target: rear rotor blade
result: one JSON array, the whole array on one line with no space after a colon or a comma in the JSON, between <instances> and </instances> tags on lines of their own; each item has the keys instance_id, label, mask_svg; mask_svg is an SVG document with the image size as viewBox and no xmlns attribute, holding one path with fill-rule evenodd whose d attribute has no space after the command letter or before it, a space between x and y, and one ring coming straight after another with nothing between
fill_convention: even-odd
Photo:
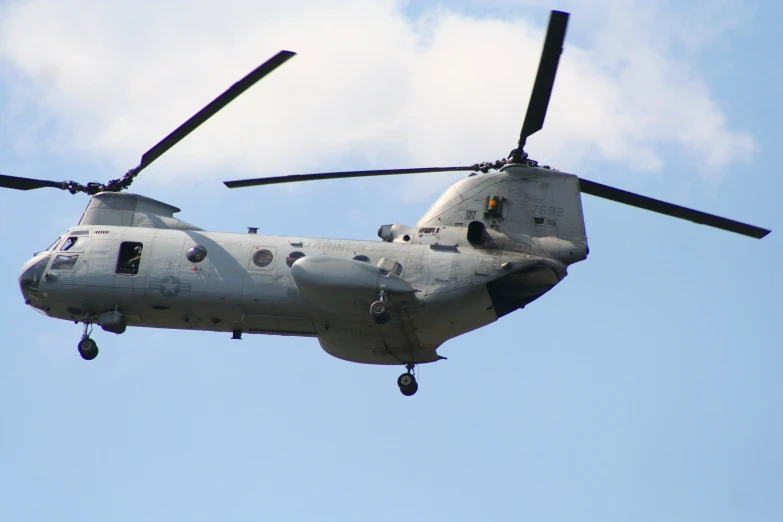
<instances>
[{"instance_id":1,"label":"rear rotor blade","mask_svg":"<svg viewBox=\"0 0 783 522\"><path fill-rule=\"evenodd\" d=\"M135 170L137 173L148 166L155 160L171 148L199 126L244 92L262 78L267 75L295 55L296 53L283 50L261 65L237 82L166 137L144 154L139 165Z\"/></svg>"},{"instance_id":2,"label":"rear rotor blade","mask_svg":"<svg viewBox=\"0 0 783 522\"><path fill-rule=\"evenodd\" d=\"M239 188L244 187L317 180L336 179L390 175L457 171L480 170L480 165L475 165L471 166L443 167L399 169L354 171L305 174L249 179L223 182L229 188Z\"/></svg>"},{"instance_id":3,"label":"rear rotor blade","mask_svg":"<svg viewBox=\"0 0 783 522\"><path fill-rule=\"evenodd\" d=\"M764 237L772 231L699 211L651 198L580 178L580 190L584 193L655 212L674 217L759 239Z\"/></svg>"},{"instance_id":4,"label":"rear rotor blade","mask_svg":"<svg viewBox=\"0 0 783 522\"><path fill-rule=\"evenodd\" d=\"M527 137L542 129L550 98L565 37L569 14L561 11L552 11L537 74L529 102L518 145L518 150L523 150Z\"/></svg>"},{"instance_id":5,"label":"rear rotor blade","mask_svg":"<svg viewBox=\"0 0 783 522\"><path fill-rule=\"evenodd\" d=\"M20 190L28 190L49 187L58 188L66 191L68 187L68 182L58 182L47 180L43 180L2 175L0 175L0 187L10 188Z\"/></svg>"}]
</instances>

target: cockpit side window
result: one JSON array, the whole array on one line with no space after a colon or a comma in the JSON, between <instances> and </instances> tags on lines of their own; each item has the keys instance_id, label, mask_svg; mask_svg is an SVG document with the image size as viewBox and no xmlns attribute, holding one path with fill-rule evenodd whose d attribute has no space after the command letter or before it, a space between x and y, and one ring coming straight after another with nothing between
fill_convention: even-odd
<instances>
[{"instance_id":1,"label":"cockpit side window","mask_svg":"<svg viewBox=\"0 0 783 522\"><path fill-rule=\"evenodd\" d=\"M84 251L89 240L89 236L79 236L69 235L60 247L59 251L80 252Z\"/></svg>"},{"instance_id":2,"label":"cockpit side window","mask_svg":"<svg viewBox=\"0 0 783 522\"><path fill-rule=\"evenodd\" d=\"M143 244L139 242L123 242L120 246L116 271L117 274L134 275L138 274L140 263L142 258Z\"/></svg>"},{"instance_id":3,"label":"cockpit side window","mask_svg":"<svg viewBox=\"0 0 783 522\"><path fill-rule=\"evenodd\" d=\"M50 270L72 270L75 266L79 258L79 254L57 254L51 264Z\"/></svg>"}]
</instances>

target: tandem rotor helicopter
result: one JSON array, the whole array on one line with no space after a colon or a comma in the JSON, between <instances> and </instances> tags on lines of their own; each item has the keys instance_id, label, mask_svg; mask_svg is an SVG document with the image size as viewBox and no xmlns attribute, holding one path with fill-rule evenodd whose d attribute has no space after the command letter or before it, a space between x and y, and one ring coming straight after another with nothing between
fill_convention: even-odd
<instances>
[{"instance_id":1,"label":"tandem rotor helicopter","mask_svg":"<svg viewBox=\"0 0 783 522\"><path fill-rule=\"evenodd\" d=\"M239 81L143 155L140 164L120 178L105 183L59 182L0 175L0 186L22 190L51 187L92 196L80 222L25 264L18 279L27 305L48 316L84 324L78 351L85 360L95 359L99 349L90 336L94 324L119 335L130 326L227 332L236 340L246 333L316 337L327 354L352 362L406 366L396 383L406 397L416 393L415 365L440 360L437 350L445 341L488 324L531 303L565 278L568 266L586 259L589 252L581 203L583 193L756 238L767 236L768 230L625 191L539 165L523 150L528 137L542 129L566 32L569 13L552 11L537 74L518 143L506 159L466 166L321 173L229 181L225 185L235 188L314 180L468 170L471 174L449 188L414 226L398 224L380 226L378 242L264 235L251 228L247 234L210 232L173 217L179 208L143 196L123 192L141 171L255 83L295 55L283 50Z\"/></svg>"}]
</instances>

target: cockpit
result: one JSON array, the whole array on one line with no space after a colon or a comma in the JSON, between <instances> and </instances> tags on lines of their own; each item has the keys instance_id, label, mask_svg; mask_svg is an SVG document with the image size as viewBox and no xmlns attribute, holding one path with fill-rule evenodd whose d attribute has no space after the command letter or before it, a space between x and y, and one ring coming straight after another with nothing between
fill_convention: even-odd
<instances>
[{"instance_id":1,"label":"cockpit","mask_svg":"<svg viewBox=\"0 0 783 522\"><path fill-rule=\"evenodd\" d=\"M26 263L21 272L19 282L26 304L45 312L43 297L40 287L42 279L47 276L47 267L50 272L70 271L74 269L81 254L85 251L90 238L90 232L86 230L71 230L68 234L62 235L44 250L37 252L31 260Z\"/></svg>"}]
</instances>

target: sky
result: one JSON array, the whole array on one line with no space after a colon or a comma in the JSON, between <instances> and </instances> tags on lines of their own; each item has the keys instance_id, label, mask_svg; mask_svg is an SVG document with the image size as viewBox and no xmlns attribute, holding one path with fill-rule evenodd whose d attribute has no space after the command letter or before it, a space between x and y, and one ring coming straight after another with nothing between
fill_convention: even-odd
<instances>
[{"instance_id":1,"label":"sky","mask_svg":"<svg viewBox=\"0 0 783 522\"><path fill-rule=\"evenodd\" d=\"M460 173L346 180L228 190L222 180L320 171L471 164L505 157L518 139L551 8L573 13L544 129L528 140L527 150L537 161L593 180L774 230L760 241L583 196L591 254L559 286L525 309L444 344L439 351L447 360L419 367L419 393L404 398L394 383L402 368L352 364L328 356L314 339L253 336L234 342L225 334L131 328L124 335L95 331L100 357L85 363L75 350L82 327L39 315L24 305L16 280L23 263L79 220L88 199L52 189L0 192L0 298L5 354L0 370L0 519L29 521L298 520L777 521L783 519L783 320L779 298L783 285L775 263L782 256L779 157L782 130L779 2L691 2L494 0L484 1L175 1L0 0L0 174L57 180L108 181L137 165L142 154L226 88L282 48L299 53L146 169L131 190L182 208L179 218L209 230L244 232L249 225L271 234L375 240L379 224L415 222Z\"/></svg>"}]
</instances>

